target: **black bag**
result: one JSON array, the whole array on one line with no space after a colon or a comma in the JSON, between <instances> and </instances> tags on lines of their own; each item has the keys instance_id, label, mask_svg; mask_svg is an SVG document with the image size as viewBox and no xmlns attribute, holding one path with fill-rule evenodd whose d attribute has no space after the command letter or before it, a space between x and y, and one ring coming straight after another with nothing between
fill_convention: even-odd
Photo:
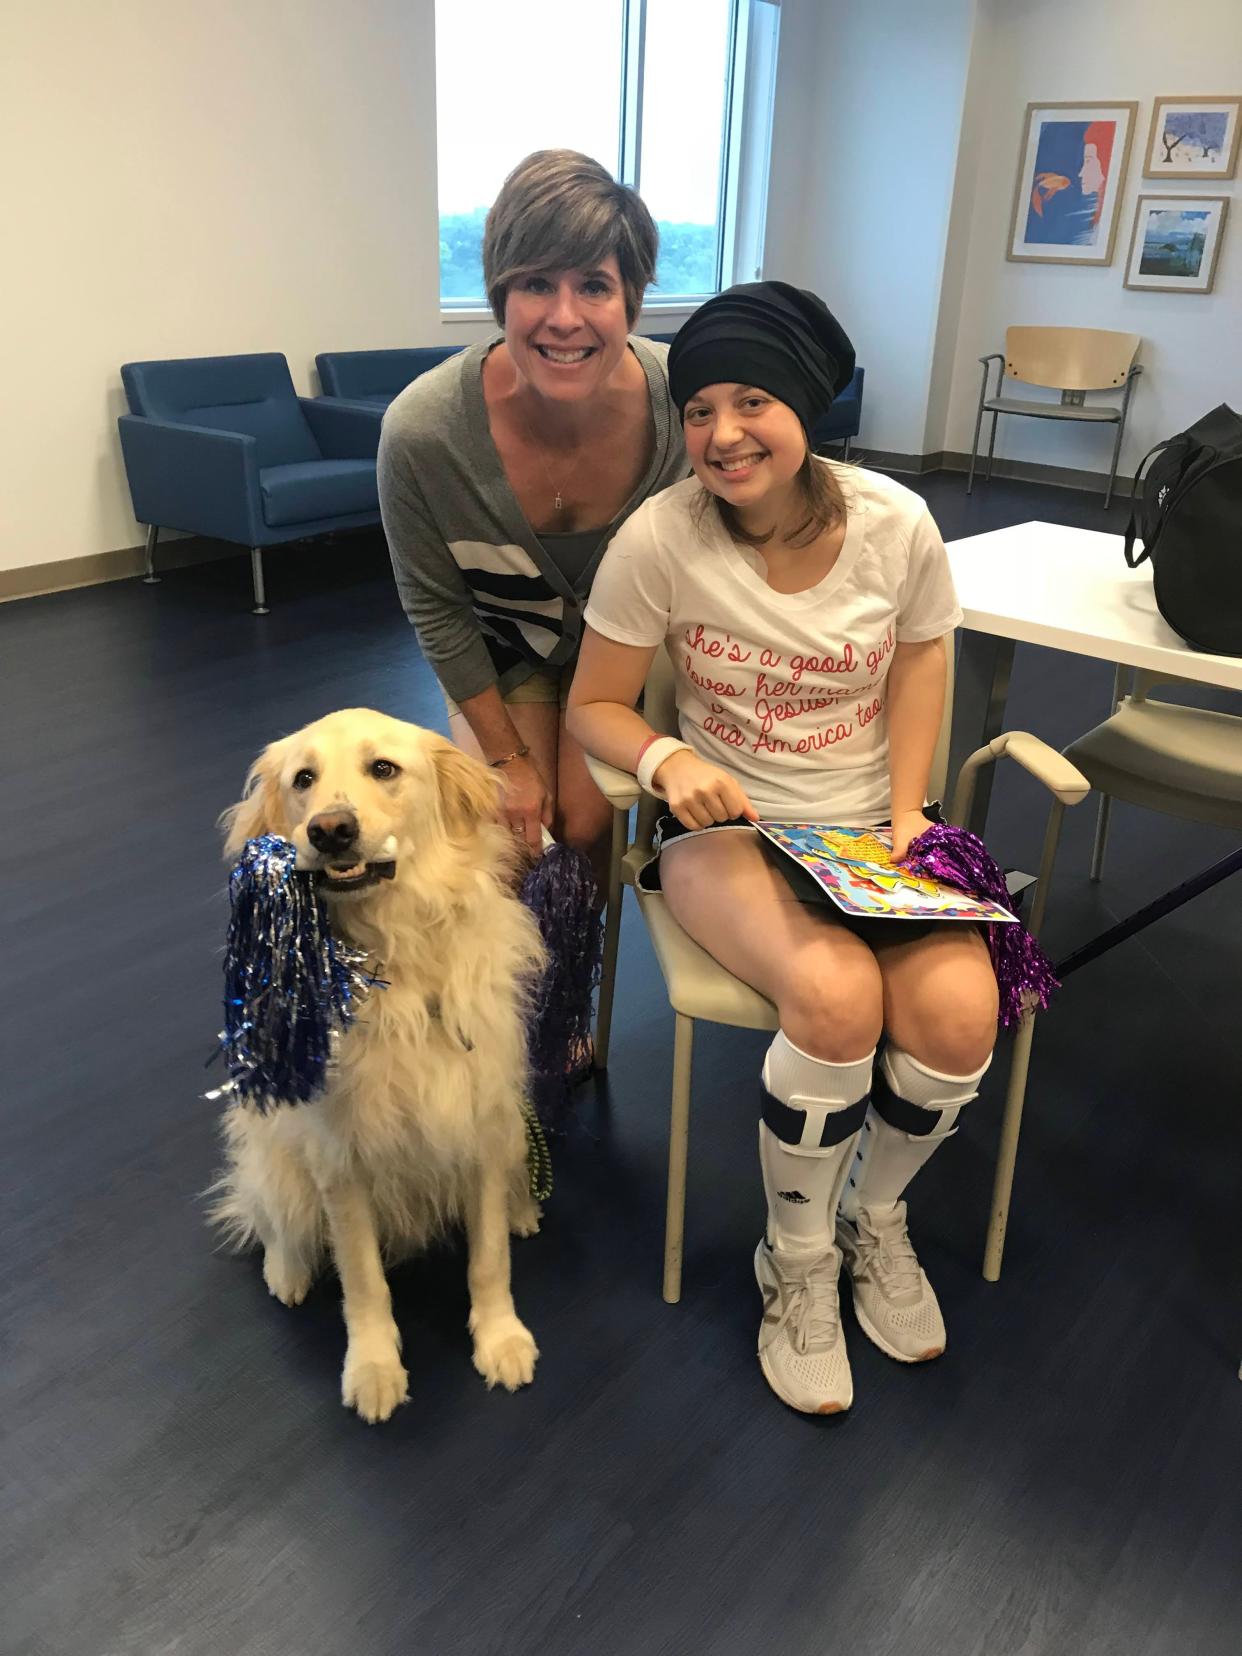
<instances>
[{"instance_id":1,"label":"black bag","mask_svg":"<svg viewBox=\"0 0 1242 1656\"><path fill-rule=\"evenodd\" d=\"M1125 535L1125 557L1131 569L1151 557L1158 610L1173 629L1195 649L1213 654L1242 655L1242 418L1224 402L1185 431L1150 450L1135 474L1135 491L1144 466L1156 455L1145 480L1143 500L1134 508ZM1143 551L1134 553L1136 534L1142 538Z\"/></svg>"}]
</instances>

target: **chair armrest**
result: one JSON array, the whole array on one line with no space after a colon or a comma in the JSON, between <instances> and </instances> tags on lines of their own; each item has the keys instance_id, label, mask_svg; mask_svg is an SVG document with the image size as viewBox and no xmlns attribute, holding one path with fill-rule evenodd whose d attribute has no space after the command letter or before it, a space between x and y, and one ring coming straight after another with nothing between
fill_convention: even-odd
<instances>
[{"instance_id":1,"label":"chair armrest","mask_svg":"<svg viewBox=\"0 0 1242 1656\"><path fill-rule=\"evenodd\" d=\"M321 398L299 397L298 400L325 459L376 459L384 410L378 407L337 398Z\"/></svg>"},{"instance_id":2,"label":"chair armrest","mask_svg":"<svg viewBox=\"0 0 1242 1656\"><path fill-rule=\"evenodd\" d=\"M599 790L616 810L629 811L642 797L641 786L632 774L610 765L587 754L586 761L589 774Z\"/></svg>"},{"instance_id":3,"label":"chair armrest","mask_svg":"<svg viewBox=\"0 0 1242 1656\"><path fill-rule=\"evenodd\" d=\"M1005 361L1004 353L998 352L994 352L976 359L982 364L986 364L994 360Z\"/></svg>"},{"instance_id":4,"label":"chair armrest","mask_svg":"<svg viewBox=\"0 0 1242 1656\"><path fill-rule=\"evenodd\" d=\"M1063 805L1072 806L1081 802L1090 791L1090 782L1071 762L1037 736L1025 731L1002 732L990 746L1000 749L996 757L1005 756L1011 758L1058 798Z\"/></svg>"},{"instance_id":5,"label":"chair armrest","mask_svg":"<svg viewBox=\"0 0 1242 1656\"><path fill-rule=\"evenodd\" d=\"M216 537L244 545L258 544L263 528L256 438L250 435L126 414L118 418L121 445L136 518L140 523Z\"/></svg>"},{"instance_id":6,"label":"chair armrest","mask_svg":"<svg viewBox=\"0 0 1242 1656\"><path fill-rule=\"evenodd\" d=\"M1003 757L1011 758L1036 779L1064 806L1072 806L1081 802L1091 790L1088 780L1070 761L1032 733L1007 730L970 755L962 765L955 788L951 821L962 823L969 813L978 774L983 767Z\"/></svg>"}]
</instances>

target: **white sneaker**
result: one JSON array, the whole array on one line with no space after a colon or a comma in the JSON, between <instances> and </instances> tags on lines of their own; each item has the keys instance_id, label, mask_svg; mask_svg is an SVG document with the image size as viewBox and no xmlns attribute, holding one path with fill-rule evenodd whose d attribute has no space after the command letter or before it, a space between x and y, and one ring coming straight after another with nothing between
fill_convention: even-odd
<instances>
[{"instance_id":1,"label":"white sneaker","mask_svg":"<svg viewBox=\"0 0 1242 1656\"><path fill-rule=\"evenodd\" d=\"M881 1350L896 1360L909 1363L925 1361L942 1355L948 1339L937 1298L918 1262L906 1228L906 1204L898 1200L888 1212L875 1213L861 1206L853 1223L838 1214L837 1243L851 1278L854 1308L860 1327Z\"/></svg>"},{"instance_id":2,"label":"white sneaker","mask_svg":"<svg viewBox=\"0 0 1242 1656\"><path fill-rule=\"evenodd\" d=\"M755 1273L765 1304L758 1342L759 1363L771 1388L788 1406L805 1413L827 1415L847 1410L853 1402L852 1379L839 1316L838 1285L841 1257L834 1246L825 1252L805 1255L772 1248L763 1237L755 1253Z\"/></svg>"}]
</instances>

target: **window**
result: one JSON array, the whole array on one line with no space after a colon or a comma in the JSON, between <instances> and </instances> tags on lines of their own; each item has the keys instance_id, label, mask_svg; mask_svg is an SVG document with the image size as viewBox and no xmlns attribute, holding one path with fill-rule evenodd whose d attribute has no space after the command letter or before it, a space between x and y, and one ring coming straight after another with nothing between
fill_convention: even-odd
<instances>
[{"instance_id":1,"label":"window","mask_svg":"<svg viewBox=\"0 0 1242 1656\"><path fill-rule=\"evenodd\" d=\"M691 302L760 273L779 9L773 0L540 0L537 26L509 0L436 0L436 32L441 300L446 312L486 306L480 261L485 215L509 170L530 151L547 147L573 148L592 155L641 192L660 230L660 264L647 303Z\"/></svg>"}]
</instances>

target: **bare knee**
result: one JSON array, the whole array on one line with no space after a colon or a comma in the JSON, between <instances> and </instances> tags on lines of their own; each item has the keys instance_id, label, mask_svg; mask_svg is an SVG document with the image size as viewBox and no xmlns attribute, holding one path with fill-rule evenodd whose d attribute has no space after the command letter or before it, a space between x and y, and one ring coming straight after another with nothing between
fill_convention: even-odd
<instances>
[{"instance_id":1,"label":"bare knee","mask_svg":"<svg viewBox=\"0 0 1242 1656\"><path fill-rule=\"evenodd\" d=\"M801 978L778 997L781 1026L790 1041L811 1056L831 1063L848 1063L868 1055L877 1045L883 1022L882 990L878 970L866 962L844 969L838 966L830 975Z\"/></svg>"},{"instance_id":2,"label":"bare knee","mask_svg":"<svg viewBox=\"0 0 1242 1656\"><path fill-rule=\"evenodd\" d=\"M602 799L603 811L594 811L578 808L566 810L558 806L554 821L553 835L560 842L594 857L601 846L609 846L611 837L611 810Z\"/></svg>"},{"instance_id":3,"label":"bare knee","mask_svg":"<svg viewBox=\"0 0 1242 1656\"><path fill-rule=\"evenodd\" d=\"M584 769L562 764L558 783L553 832L558 840L589 854L598 846L610 838L612 818L612 808Z\"/></svg>"},{"instance_id":4,"label":"bare knee","mask_svg":"<svg viewBox=\"0 0 1242 1656\"><path fill-rule=\"evenodd\" d=\"M963 985L950 996L924 999L918 1005L890 1014L889 1032L896 1043L925 1065L945 1075L963 1076L975 1073L986 1063L996 1042L998 1002L995 980L989 975Z\"/></svg>"}]
</instances>

